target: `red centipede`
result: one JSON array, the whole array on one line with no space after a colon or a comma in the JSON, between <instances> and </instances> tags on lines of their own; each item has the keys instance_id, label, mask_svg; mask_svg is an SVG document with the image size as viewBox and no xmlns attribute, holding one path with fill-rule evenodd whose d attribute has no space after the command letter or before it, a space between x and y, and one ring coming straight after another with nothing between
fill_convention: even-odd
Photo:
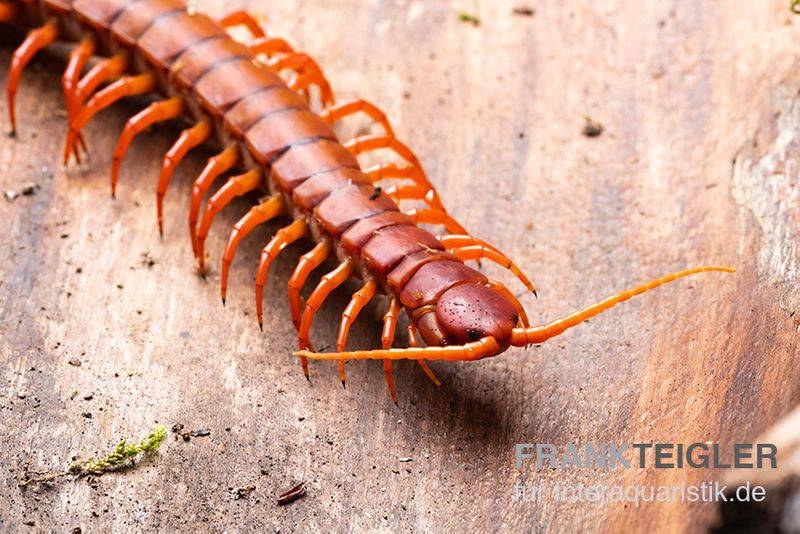
<instances>
[{"instance_id":1,"label":"red centipede","mask_svg":"<svg viewBox=\"0 0 800 534\"><path fill-rule=\"evenodd\" d=\"M258 323L262 325L262 293L271 262L287 246L308 236L316 244L301 257L287 284L291 317L298 334L300 360L305 377L309 376L308 359L337 360L341 381L345 382L344 361L355 359L382 359L390 395L397 403L392 371L392 360L415 359L427 375L438 384L425 360L475 360L500 354L508 348L541 343L633 296L679 278L705 271L734 271L730 267L702 266L661 277L540 326L530 326L524 307L507 287L466 265L465 261L485 259L511 270L534 295L534 286L513 262L497 248L470 234L447 212L414 153L397 138L383 111L363 99L336 104L332 89L317 62L282 39L266 35L256 19L240 10L216 20L187 8L182 0L0 0L0 22L29 29L28 35L13 54L8 79L8 101L12 133L16 131L14 100L23 70L36 53L56 41L73 43L62 81L69 128L64 154L65 163L87 150L81 130L96 113L124 97L152 93L161 97L127 121L113 155L110 189L114 195L121 163L133 137L155 123L183 116L191 122L164 157L156 192L158 227L163 234L163 202L173 171L189 150L205 142L216 141L222 150L210 159L193 184L188 220L191 243L200 270L204 273L204 243L216 215L234 198L256 191L268 195L234 225L222 256L221 293L224 304L229 267L240 242L254 227L281 216L291 220L262 248L255 285ZM315 353L309 337L314 315L332 291L351 276L364 281L343 311L334 353ZM349 328L365 305L379 292L388 297L379 350L346 351ZM332 129L335 122L361 112L382 126L383 134L360 136L342 143ZM356 156L379 149L393 152L403 163L386 163L362 170ZM305 281L328 258L338 259L338 266L324 275L305 301L300 296ZM407 313L409 347L392 348L399 316ZM228 32L232 26L244 26L252 36L246 43L235 41ZM229 171L239 171L204 202L213 182ZM398 205L402 200L415 200L426 207L402 211ZM445 233L437 237L417 224L442 225ZM379 187L388 178L397 186Z\"/></svg>"}]
</instances>

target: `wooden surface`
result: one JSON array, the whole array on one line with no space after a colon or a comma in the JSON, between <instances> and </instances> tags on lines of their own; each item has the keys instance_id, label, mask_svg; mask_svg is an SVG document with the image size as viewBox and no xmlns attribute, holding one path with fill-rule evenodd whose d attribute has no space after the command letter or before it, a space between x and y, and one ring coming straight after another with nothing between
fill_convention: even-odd
<instances>
[{"instance_id":1,"label":"wooden surface","mask_svg":"<svg viewBox=\"0 0 800 534\"><path fill-rule=\"evenodd\" d=\"M797 532L800 528L800 479L800 406L790 413L758 438L758 442L775 444L779 452L777 456L778 469L764 467L755 471L751 469L733 469L726 473L723 481L730 487L740 487L745 484L758 485L766 488L772 498L759 502L726 502L720 505L720 528L747 527L753 532L762 531Z\"/></svg>"},{"instance_id":2,"label":"wooden surface","mask_svg":"<svg viewBox=\"0 0 800 534\"><path fill-rule=\"evenodd\" d=\"M64 170L59 163L66 128L59 89L62 60L44 55L25 73L18 99L19 138L0 140L0 187L15 190L31 180L42 187L34 195L0 202L5 237L0 242L0 466L0 530L114 529L341 530L518 530L700 531L713 520L714 506L682 503L641 506L511 502L516 481L650 484L698 483L720 477L715 471L653 470L598 471L514 469L514 443L750 441L798 403L800 288L798 170L800 127L800 21L791 19L786 0L579 2L314 1L249 3L250 10L269 18L268 29L317 57L340 97L365 96L385 109L400 137L416 150L449 208L470 230L508 252L534 280L541 298L523 297L533 321L544 321L660 274L705 262L737 265L737 275L705 274L641 296L541 347L510 350L501 357L475 363L432 364L444 384L438 389L410 362L395 366L401 406L390 403L379 362L348 364L348 390L341 389L334 365L312 365L312 384L306 382L291 355L296 342L285 296L285 282L303 247L294 247L275 264L267 290L265 334L256 328L251 284L260 248L277 226L262 227L242 244L233 267L226 309L219 302L217 269L205 282L194 271L185 222L191 181L212 151L198 150L179 168L167 196L164 240L156 232L154 192L161 157L176 136L174 127L159 128L137 140L124 162L117 201L108 198L108 173L116 136L138 105L132 101L98 115L85 131L92 152L89 166ZM137 440L158 422L212 431L187 442L170 435L156 456L127 471L104 476L94 483L66 480L37 492L16 487L20 464L28 459L39 468L62 469L75 457L105 453L122 435ZM313 339L320 345L332 344L347 291L338 291L314 322ZM215 267L229 229L251 201L237 203L218 218L208 244ZM352 346L377 346L381 308L375 305L353 329ZM276 506L275 495L304 480L309 493L287 507ZM601 137L581 135L585 114L604 124ZM219 0L197 1L197 6L214 14L233 7ZM248 499L232 499L231 490L251 483L257 486ZM523 293L511 277L487 264L484 268ZM478 14L480 26L458 20L461 10ZM521 3L535 9L533 17L512 14ZM9 65L9 43L0 52L0 64ZM354 120L344 131L352 133L368 123Z\"/></svg>"}]
</instances>

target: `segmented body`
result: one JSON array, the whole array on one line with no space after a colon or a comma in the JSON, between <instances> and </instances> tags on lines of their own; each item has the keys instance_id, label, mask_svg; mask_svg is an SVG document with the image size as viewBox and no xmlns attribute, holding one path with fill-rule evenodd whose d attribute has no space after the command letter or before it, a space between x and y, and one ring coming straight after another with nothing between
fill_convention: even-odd
<instances>
[{"instance_id":1,"label":"segmented body","mask_svg":"<svg viewBox=\"0 0 800 534\"><path fill-rule=\"evenodd\" d=\"M474 359L497 354L512 345L540 342L636 293L622 294L548 325L530 328L521 305L505 287L463 263L484 257L510 268L532 291L533 286L507 257L488 244L467 234L445 211L414 154L397 140L385 116L373 105L361 100L336 106L328 82L315 62L280 39L266 39L253 19L239 11L219 22L188 9L181 0L29 0L0 2L0 20L35 28L14 56L9 84L9 102L14 126L13 101L22 68L36 51L56 40L78 42L64 76L64 88L70 128L64 157L80 156L81 129L95 112L124 96L153 92L165 97L129 121L114 155L112 191L127 145L137 133L152 123L182 115L193 122L166 155L157 191L159 224L161 228L161 206L173 169L189 149L214 137L223 150L207 166L195 183L189 219L191 241L200 265L204 269L204 240L215 214L236 196L257 190L271 195L234 226L222 261L223 302L229 266L238 243L253 227L281 214L294 219L264 248L256 282L257 304L261 318L261 293L270 261L286 246L306 235L318 244L301 259L288 285L292 316L298 331L302 362L307 375L306 357L338 360L344 382L343 360L353 358L383 358L392 396L391 359L412 358L435 380L422 359ZM311 319L330 291L352 275L365 281L344 313L335 355L309 353ZM347 332L356 315L377 291L391 299L384 325L383 350L344 352ZM342 144L330 124L355 112L365 112L384 126L385 135L360 137ZM309 272L334 255L341 264L325 276L302 307L299 293ZM409 341L416 346L418 330L427 348L390 349L401 308L410 316ZM405 161L362 171L356 155L376 149L388 149ZM224 28L231 24L245 24L257 38L247 46L232 39ZM244 172L230 179L202 208L203 195L223 172L236 168ZM452 234L437 238L416 222L443 224ZM309 89L316 84L324 109L318 114L309 107ZM406 198L426 203L426 208L402 212L397 203ZM375 183L385 178L407 179L409 185L381 188ZM88 70L86 64L91 54L111 58ZM279 74L285 69L295 72L290 85Z\"/></svg>"}]
</instances>

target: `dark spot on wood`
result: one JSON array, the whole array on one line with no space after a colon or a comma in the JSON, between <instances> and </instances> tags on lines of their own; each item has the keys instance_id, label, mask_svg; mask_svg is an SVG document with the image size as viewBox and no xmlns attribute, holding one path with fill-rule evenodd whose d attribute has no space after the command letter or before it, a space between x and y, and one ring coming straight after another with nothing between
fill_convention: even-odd
<instances>
[{"instance_id":1,"label":"dark spot on wood","mask_svg":"<svg viewBox=\"0 0 800 534\"><path fill-rule=\"evenodd\" d=\"M535 9L525 6L521 6L519 7L515 7L512 12L516 15L530 17L534 16L536 12Z\"/></svg>"}]
</instances>

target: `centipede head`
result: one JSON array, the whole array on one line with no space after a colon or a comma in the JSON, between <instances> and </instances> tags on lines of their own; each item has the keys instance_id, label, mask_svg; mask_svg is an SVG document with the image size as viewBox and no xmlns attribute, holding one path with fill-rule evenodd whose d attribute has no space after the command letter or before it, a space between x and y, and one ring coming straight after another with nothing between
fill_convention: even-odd
<instances>
[{"instance_id":1,"label":"centipede head","mask_svg":"<svg viewBox=\"0 0 800 534\"><path fill-rule=\"evenodd\" d=\"M479 282L471 282L458 285L444 292L429 313L425 313L416 318L416 326L426 344L430 346L463 345L489 336L494 338L500 348L495 355L505 351L511 344L512 331L517 325L519 317L511 303L499 292Z\"/></svg>"}]
</instances>

